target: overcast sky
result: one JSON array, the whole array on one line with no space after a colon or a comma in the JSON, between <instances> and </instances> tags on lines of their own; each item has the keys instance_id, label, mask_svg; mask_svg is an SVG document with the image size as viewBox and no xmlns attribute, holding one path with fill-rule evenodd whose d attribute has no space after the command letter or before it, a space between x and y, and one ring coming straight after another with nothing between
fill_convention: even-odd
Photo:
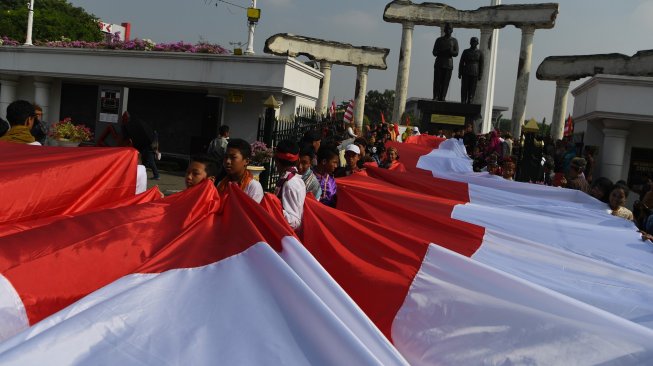
<instances>
[{"instance_id":1,"label":"overcast sky","mask_svg":"<svg viewBox=\"0 0 653 366\"><path fill-rule=\"evenodd\" d=\"M555 90L555 82L539 81L535 78L535 69L545 57L553 55L620 53L631 55L641 49L653 49L650 38L653 31L653 0L559 0L560 10L554 29L535 31L532 71L525 117L551 120ZM270 36L277 33L290 33L354 44L389 48L388 70L370 70L367 89L394 89L395 85L401 36L401 25L383 22L382 15L388 1L374 0L258 0L257 7L261 9L261 20L256 31L254 47L256 53L261 54L264 42ZM243 9L214 0L68 0L107 22L114 23L130 22L132 26L132 38L149 38L156 42L184 41L195 42L201 39L230 48L229 42L247 42L246 14ZM439 28L416 26L414 33L409 90L408 97L432 97L433 57L431 53L435 38L440 34ZM520 30L510 26L500 31L495 94L495 105L512 108L520 42ZM337 101L353 98L356 73L353 67L333 66L330 94ZM470 10L489 5L491 0L452 0L444 3L461 10ZM470 37L480 35L478 30L455 29L453 36L457 38L462 49L468 47ZM460 84L454 73L447 100L459 101ZM534 3L543 2L527 0L520 1L504 0L502 4ZM235 4L247 6L252 2L245 0L227 0ZM569 112L573 111L573 97L569 98ZM572 90L583 81L572 83ZM503 115L510 119L511 110Z\"/></svg>"}]
</instances>

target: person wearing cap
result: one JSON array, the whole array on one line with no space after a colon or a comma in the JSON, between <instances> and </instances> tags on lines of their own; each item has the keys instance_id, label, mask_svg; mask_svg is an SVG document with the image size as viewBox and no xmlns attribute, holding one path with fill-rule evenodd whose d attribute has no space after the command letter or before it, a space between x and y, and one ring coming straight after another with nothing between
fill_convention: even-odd
<instances>
[{"instance_id":1,"label":"person wearing cap","mask_svg":"<svg viewBox=\"0 0 653 366\"><path fill-rule=\"evenodd\" d=\"M576 157L571 160L569 170L566 179L567 183L565 187L571 189L579 190L589 194L590 190L590 186L583 174L585 168L587 164L585 158Z\"/></svg>"},{"instance_id":2,"label":"person wearing cap","mask_svg":"<svg viewBox=\"0 0 653 366\"><path fill-rule=\"evenodd\" d=\"M346 166L337 169L334 174L336 178L348 176L354 173L360 172L362 169L359 168L357 164L360 158L361 151L357 144L351 144L346 147L345 152L345 156Z\"/></svg>"},{"instance_id":3,"label":"person wearing cap","mask_svg":"<svg viewBox=\"0 0 653 366\"><path fill-rule=\"evenodd\" d=\"M412 130L413 131L412 135L417 136L421 135L421 134L418 127L416 126L414 126Z\"/></svg>"},{"instance_id":4,"label":"person wearing cap","mask_svg":"<svg viewBox=\"0 0 653 366\"><path fill-rule=\"evenodd\" d=\"M297 166L299 162L299 147L297 143L291 140L284 140L277 145L275 155L275 161L280 177L276 185L275 193L281 202L283 210L283 214L290 227L297 231L301 226L302 222L303 210L306 194L306 185L302 179L302 175L298 172Z\"/></svg>"}]
</instances>

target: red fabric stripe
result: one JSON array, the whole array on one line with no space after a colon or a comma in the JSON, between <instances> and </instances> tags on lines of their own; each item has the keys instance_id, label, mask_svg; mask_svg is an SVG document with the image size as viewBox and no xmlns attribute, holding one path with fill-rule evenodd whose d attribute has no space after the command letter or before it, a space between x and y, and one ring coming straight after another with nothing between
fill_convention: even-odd
<instances>
[{"instance_id":1,"label":"red fabric stripe","mask_svg":"<svg viewBox=\"0 0 653 366\"><path fill-rule=\"evenodd\" d=\"M403 163L407 171L410 172L432 176L431 172L416 167L418 161L420 157L428 154L434 149L428 146L413 144L407 144L390 141L385 143L386 148L393 147L398 149L400 158L399 161Z\"/></svg>"},{"instance_id":2,"label":"red fabric stripe","mask_svg":"<svg viewBox=\"0 0 653 366\"><path fill-rule=\"evenodd\" d=\"M411 144L415 144L429 147L434 149L439 147L440 143L446 140L445 138L441 138L434 136L422 134L415 136L409 136L404 143Z\"/></svg>"},{"instance_id":3,"label":"red fabric stripe","mask_svg":"<svg viewBox=\"0 0 653 366\"><path fill-rule=\"evenodd\" d=\"M0 224L32 220L57 215L65 215L83 211L129 197L134 197L136 177L137 151L130 148L74 148L35 146L4 142L0 142L0 155L2 159L0 166L0 190L3 194L0 204Z\"/></svg>"},{"instance_id":4,"label":"red fabric stripe","mask_svg":"<svg viewBox=\"0 0 653 366\"><path fill-rule=\"evenodd\" d=\"M82 214L91 212L140 204L150 202L161 199L161 193L157 187L153 187L145 192L135 196L116 201L106 205L70 215L59 215L42 218L34 220L20 222L0 225L0 237L2 237L20 232L55 223L57 221L61 220Z\"/></svg>"},{"instance_id":5,"label":"red fabric stripe","mask_svg":"<svg viewBox=\"0 0 653 366\"><path fill-rule=\"evenodd\" d=\"M412 282L420 267L428 247L428 242L401 233L386 227L328 207L313 200L306 200L304 209L302 242L305 246L335 280L352 298L390 340L392 323L404 301Z\"/></svg>"},{"instance_id":6,"label":"red fabric stripe","mask_svg":"<svg viewBox=\"0 0 653 366\"><path fill-rule=\"evenodd\" d=\"M485 232L485 228L450 218L455 206L467 202L426 195L409 190L363 175L355 174L348 177L337 180L338 188L338 197L337 208L349 213L383 225L388 225L404 233L444 247L466 256L472 256L480 247Z\"/></svg>"},{"instance_id":7,"label":"red fabric stripe","mask_svg":"<svg viewBox=\"0 0 653 366\"><path fill-rule=\"evenodd\" d=\"M468 203L470 201L468 184L437 178L423 174L401 173L385 169L377 168L368 166L366 170L368 176L384 181L398 187L401 187L412 191L452 200Z\"/></svg>"}]
</instances>

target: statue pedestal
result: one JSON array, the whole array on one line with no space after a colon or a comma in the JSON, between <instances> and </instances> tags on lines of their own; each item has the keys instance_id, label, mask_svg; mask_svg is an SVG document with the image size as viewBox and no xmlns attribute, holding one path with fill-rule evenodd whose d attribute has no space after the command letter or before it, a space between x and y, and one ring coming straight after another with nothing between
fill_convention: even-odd
<instances>
[{"instance_id":1,"label":"statue pedestal","mask_svg":"<svg viewBox=\"0 0 653 366\"><path fill-rule=\"evenodd\" d=\"M421 130L430 132L428 134L435 134L441 129L445 131L451 131L457 127L464 128L465 123L474 123L474 131L480 131L480 127L475 121L482 119L481 114L481 104L464 104L456 102L437 101L430 99L421 99L417 101L417 106L421 114Z\"/></svg>"}]
</instances>

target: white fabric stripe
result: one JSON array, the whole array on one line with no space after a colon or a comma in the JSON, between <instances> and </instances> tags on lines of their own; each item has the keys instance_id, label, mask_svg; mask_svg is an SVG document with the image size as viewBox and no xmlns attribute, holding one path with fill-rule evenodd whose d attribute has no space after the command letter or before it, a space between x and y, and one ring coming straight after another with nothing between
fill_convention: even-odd
<instances>
[{"instance_id":1,"label":"white fabric stripe","mask_svg":"<svg viewBox=\"0 0 653 366\"><path fill-rule=\"evenodd\" d=\"M642 325L653 328L653 276L625 269L563 250L506 234L490 230L486 230L482 246L472 257L476 261L568 296Z\"/></svg>"},{"instance_id":2,"label":"white fabric stripe","mask_svg":"<svg viewBox=\"0 0 653 366\"><path fill-rule=\"evenodd\" d=\"M23 304L18 294L10 282L5 277L0 274L0 342L14 335L29 326L29 321Z\"/></svg>"},{"instance_id":3,"label":"white fabric stripe","mask_svg":"<svg viewBox=\"0 0 653 366\"><path fill-rule=\"evenodd\" d=\"M468 184L468 191L471 203L490 206L512 206L512 208L529 212L540 212L547 209L547 213L559 216L564 215L578 219L585 219L586 216L600 217L599 222L614 216L608 215L608 207L606 204L586 195L587 199L580 202L573 201L574 197L570 197L568 190L560 188L550 191L538 191L519 193L491 187L474 184ZM511 182L501 178L496 178L507 182ZM542 187L538 185L530 184L531 186Z\"/></svg>"},{"instance_id":4,"label":"white fabric stripe","mask_svg":"<svg viewBox=\"0 0 653 366\"><path fill-rule=\"evenodd\" d=\"M155 275L125 277L79 301L74 312L69 308L52 316L50 321L37 324L0 345L0 364L44 364L141 365L145 364L234 365L306 365L358 365L381 364L374 356L298 277L267 244L258 244L240 254L204 267L174 270Z\"/></svg>"},{"instance_id":5,"label":"white fabric stripe","mask_svg":"<svg viewBox=\"0 0 653 366\"><path fill-rule=\"evenodd\" d=\"M435 365L554 364L564 363L577 365L600 364L644 364L653 358L653 331L593 307L517 278L435 245L431 245L406 299L395 319L392 331L394 343L412 365Z\"/></svg>"},{"instance_id":6,"label":"white fabric stripe","mask_svg":"<svg viewBox=\"0 0 653 366\"><path fill-rule=\"evenodd\" d=\"M319 297L331 310L384 365L395 364L399 361L403 361L406 365L408 364L397 350L350 297L345 292L296 238L292 237L283 238L283 249L281 256L284 260L293 270Z\"/></svg>"},{"instance_id":7,"label":"white fabric stripe","mask_svg":"<svg viewBox=\"0 0 653 366\"><path fill-rule=\"evenodd\" d=\"M610 226L614 219L609 217L602 226L584 222L580 219L576 220L572 217L555 217L538 213L516 212L507 207L491 207L473 204L456 205L452 213L452 218L482 226L487 229L499 232L508 233L514 236L535 241L539 243L628 269L641 272L653 276L653 247L643 242L634 225L630 223L625 227Z\"/></svg>"}]
</instances>

